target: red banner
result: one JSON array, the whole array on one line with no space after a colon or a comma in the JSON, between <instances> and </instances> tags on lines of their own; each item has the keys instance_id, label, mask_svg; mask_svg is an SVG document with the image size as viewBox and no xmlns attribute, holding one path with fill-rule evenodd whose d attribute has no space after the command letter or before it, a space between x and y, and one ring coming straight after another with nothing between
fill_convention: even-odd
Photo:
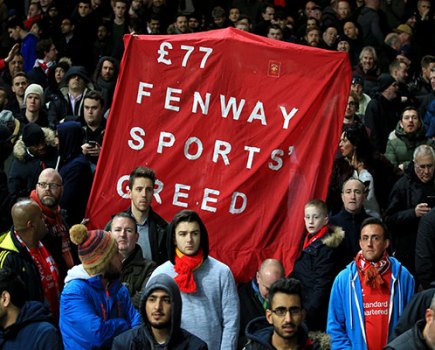
<instances>
[{"instance_id":1,"label":"red banner","mask_svg":"<svg viewBox=\"0 0 435 350\"><path fill-rule=\"evenodd\" d=\"M272 257L281 259L289 273L297 256L303 232L303 205L312 198L325 198L334 155L338 142L351 80L351 70L346 54L285 43L230 28L196 34L165 36L126 36L124 56L94 183L88 205L88 216L92 227L103 227L114 213L126 209L130 203L126 195L129 172L139 165L151 167L158 177L152 208L169 222L175 213L183 209L192 209L198 212L209 230L211 255L229 265L239 282L251 278L263 258Z\"/></svg>"}]
</instances>

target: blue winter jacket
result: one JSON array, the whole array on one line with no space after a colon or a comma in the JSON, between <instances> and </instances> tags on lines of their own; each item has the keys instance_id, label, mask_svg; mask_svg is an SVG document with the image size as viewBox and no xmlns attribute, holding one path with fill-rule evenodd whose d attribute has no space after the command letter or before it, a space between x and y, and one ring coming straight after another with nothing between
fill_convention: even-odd
<instances>
[{"instance_id":1,"label":"blue winter jacket","mask_svg":"<svg viewBox=\"0 0 435 350\"><path fill-rule=\"evenodd\" d=\"M141 317L132 304L127 288L117 280L108 287L104 286L101 275L90 277L80 264L68 271L68 275L65 281L66 284L61 295L60 308L60 319L59 323L65 349L77 350L82 349L110 349L114 337L121 333L141 324Z\"/></svg>"},{"instance_id":2,"label":"blue winter jacket","mask_svg":"<svg viewBox=\"0 0 435 350\"><path fill-rule=\"evenodd\" d=\"M331 338L331 350L338 349L342 350L349 349L367 350L367 346L361 285L355 262L351 262L344 270L339 273L334 282L331 293L328 312L327 331ZM393 334L393 331L398 319L406 305L414 294L414 280L412 276L408 271L397 259L390 257L392 268L392 274L390 290L389 319L389 335Z\"/></svg>"}]
</instances>

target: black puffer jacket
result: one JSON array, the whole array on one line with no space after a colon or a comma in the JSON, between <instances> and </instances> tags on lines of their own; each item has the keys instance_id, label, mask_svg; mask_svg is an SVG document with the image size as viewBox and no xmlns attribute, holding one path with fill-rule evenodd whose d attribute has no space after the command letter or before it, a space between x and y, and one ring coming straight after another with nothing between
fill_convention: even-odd
<instances>
[{"instance_id":1,"label":"black puffer jacket","mask_svg":"<svg viewBox=\"0 0 435 350\"><path fill-rule=\"evenodd\" d=\"M393 249L395 252L395 256L411 273L415 274L415 251L416 237L420 218L415 215L415 206L420 203L427 203L427 196L435 196L434 180L427 183L421 182L415 173L413 162L411 162L404 176L395 183L390 195L390 204L385 213L385 221L392 235L393 241Z\"/></svg>"},{"instance_id":2,"label":"black puffer jacket","mask_svg":"<svg viewBox=\"0 0 435 350\"><path fill-rule=\"evenodd\" d=\"M14 158L9 175L8 186L10 195L16 198L21 197L28 197L33 189L35 189L39 174L46 168L54 168L56 164L58 154L55 145L55 133L50 129L46 128L42 128L44 132L47 145L47 155L43 158L35 157L29 154L21 136L14 146L13 154Z\"/></svg>"},{"instance_id":3,"label":"black puffer jacket","mask_svg":"<svg viewBox=\"0 0 435 350\"><path fill-rule=\"evenodd\" d=\"M303 290L303 303L304 307L307 311L307 323L310 330L320 330L324 331L326 328L326 323L328 307L328 303L331 287L337 271L337 249L344 238L344 231L339 227L329 227L329 232L321 239L316 240L303 250L295 263L293 271L289 277L295 278L301 281Z\"/></svg>"}]
</instances>

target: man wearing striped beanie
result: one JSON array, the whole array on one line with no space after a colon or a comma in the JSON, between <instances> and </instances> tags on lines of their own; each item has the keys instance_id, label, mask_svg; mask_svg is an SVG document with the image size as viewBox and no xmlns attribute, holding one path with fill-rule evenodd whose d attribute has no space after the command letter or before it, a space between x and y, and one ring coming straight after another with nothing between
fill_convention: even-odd
<instances>
[{"instance_id":1,"label":"man wearing striped beanie","mask_svg":"<svg viewBox=\"0 0 435 350\"><path fill-rule=\"evenodd\" d=\"M88 349L93 348L110 349L114 337L125 331L141 324L140 316L132 304L127 288L120 283L119 278L122 264L116 241L111 237L110 233L102 230L87 231L85 225L74 225L70 230L71 241L78 246L78 254L82 264L76 266L69 270L65 282L65 286L61 296L60 315L60 328L62 335L65 349Z\"/></svg>"}]
</instances>

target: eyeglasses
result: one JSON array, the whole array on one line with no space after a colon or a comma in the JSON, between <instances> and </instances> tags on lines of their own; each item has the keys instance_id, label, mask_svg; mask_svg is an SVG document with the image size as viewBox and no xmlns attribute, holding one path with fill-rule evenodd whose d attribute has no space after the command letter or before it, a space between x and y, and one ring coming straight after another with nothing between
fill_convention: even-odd
<instances>
[{"instance_id":1,"label":"eyeglasses","mask_svg":"<svg viewBox=\"0 0 435 350\"><path fill-rule=\"evenodd\" d=\"M301 307L293 307L287 308L283 307L279 307L270 311L275 314L279 317L285 317L287 313L288 311L292 317L301 315L302 309Z\"/></svg>"},{"instance_id":2,"label":"eyeglasses","mask_svg":"<svg viewBox=\"0 0 435 350\"><path fill-rule=\"evenodd\" d=\"M50 188L48 189L52 190L56 190L63 186L62 185L54 183L50 183L42 182L41 183L37 183L38 186L44 189Z\"/></svg>"},{"instance_id":3,"label":"eyeglasses","mask_svg":"<svg viewBox=\"0 0 435 350\"><path fill-rule=\"evenodd\" d=\"M427 169L429 170L433 168L434 164L423 164L421 165L415 164L415 167L418 169L422 170Z\"/></svg>"},{"instance_id":4,"label":"eyeglasses","mask_svg":"<svg viewBox=\"0 0 435 350\"><path fill-rule=\"evenodd\" d=\"M355 102L348 102L348 106L351 106L356 107L358 104Z\"/></svg>"}]
</instances>

